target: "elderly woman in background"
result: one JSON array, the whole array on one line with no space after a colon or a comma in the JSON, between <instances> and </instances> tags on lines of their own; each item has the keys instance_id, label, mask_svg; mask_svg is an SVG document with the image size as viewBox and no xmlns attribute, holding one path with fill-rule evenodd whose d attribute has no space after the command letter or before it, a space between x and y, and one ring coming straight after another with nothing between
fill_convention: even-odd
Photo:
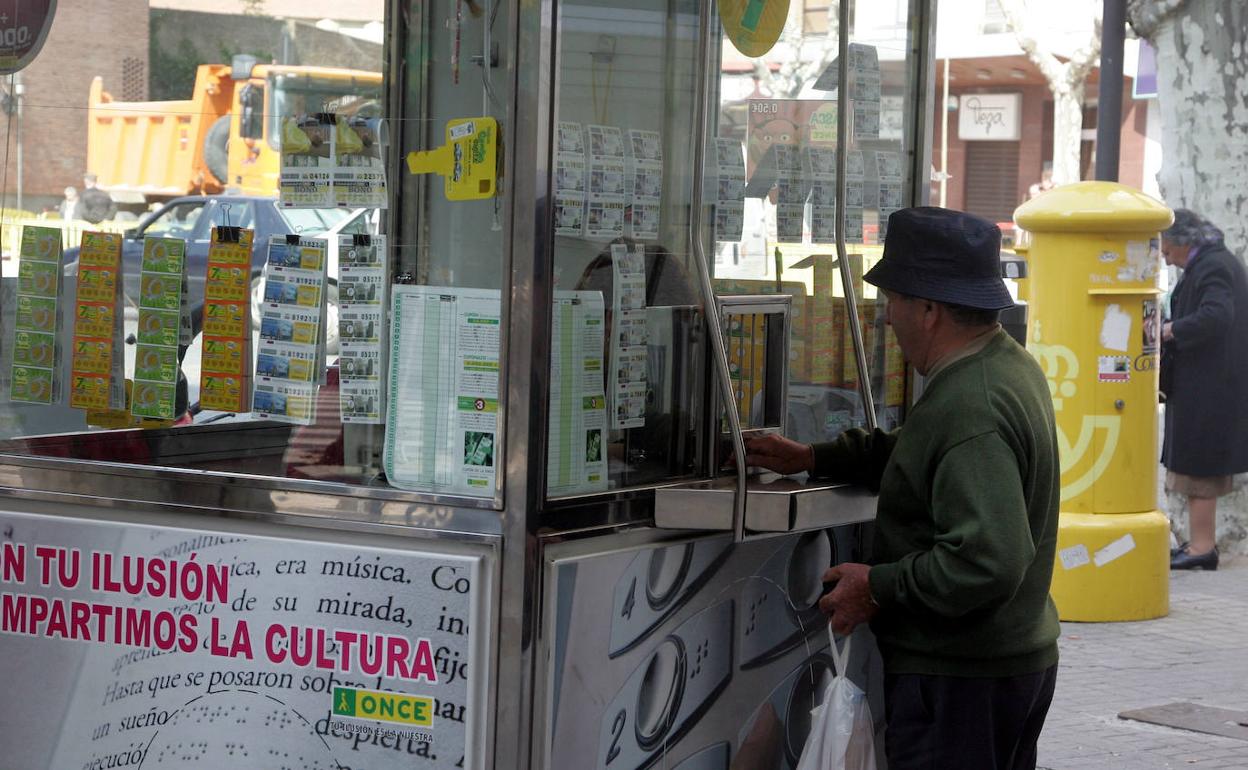
<instances>
[{"instance_id":1,"label":"elderly woman in background","mask_svg":"<svg viewBox=\"0 0 1248 770\"><path fill-rule=\"evenodd\" d=\"M1172 553L1171 569L1216 569L1218 565L1215 532L1217 499L1231 491L1233 474L1248 471L1248 278L1240 260L1225 247L1221 230L1190 210L1177 209L1173 226L1162 234L1161 246L1165 261L1184 270L1171 298L1171 319L1162 326L1161 388L1166 397L1165 426L1162 461L1167 469L1166 489L1188 496L1190 541Z\"/></svg>"}]
</instances>

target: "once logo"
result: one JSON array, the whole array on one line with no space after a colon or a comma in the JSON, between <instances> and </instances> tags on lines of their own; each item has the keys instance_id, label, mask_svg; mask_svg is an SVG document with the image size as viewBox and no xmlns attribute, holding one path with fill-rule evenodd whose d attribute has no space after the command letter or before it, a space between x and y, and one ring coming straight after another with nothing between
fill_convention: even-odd
<instances>
[{"instance_id":1,"label":"once logo","mask_svg":"<svg viewBox=\"0 0 1248 770\"><path fill-rule=\"evenodd\" d=\"M396 693L351 688L335 687L333 693L333 711L335 715L408 724L429 727L433 725L434 702L432 698Z\"/></svg>"},{"instance_id":2,"label":"once logo","mask_svg":"<svg viewBox=\"0 0 1248 770\"><path fill-rule=\"evenodd\" d=\"M24 68L39 54L55 14L57 0L0 0L0 74L11 74Z\"/></svg>"}]
</instances>

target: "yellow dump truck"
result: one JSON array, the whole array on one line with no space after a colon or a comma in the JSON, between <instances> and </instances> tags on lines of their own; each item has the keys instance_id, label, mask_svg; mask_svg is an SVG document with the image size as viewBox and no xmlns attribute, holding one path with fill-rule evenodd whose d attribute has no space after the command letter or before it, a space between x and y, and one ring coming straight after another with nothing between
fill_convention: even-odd
<instances>
[{"instance_id":1,"label":"yellow dump truck","mask_svg":"<svg viewBox=\"0 0 1248 770\"><path fill-rule=\"evenodd\" d=\"M89 94L88 169L99 176L99 185L119 199L123 194L140 195L145 202L189 194L233 193L276 196L278 189L281 117L308 113L334 112L363 117L381 117L383 108L382 75L377 72L309 66L256 64L253 58L240 56L231 65L209 64L199 66L191 99L174 101L116 102L103 88L102 78L94 78Z\"/></svg>"}]
</instances>

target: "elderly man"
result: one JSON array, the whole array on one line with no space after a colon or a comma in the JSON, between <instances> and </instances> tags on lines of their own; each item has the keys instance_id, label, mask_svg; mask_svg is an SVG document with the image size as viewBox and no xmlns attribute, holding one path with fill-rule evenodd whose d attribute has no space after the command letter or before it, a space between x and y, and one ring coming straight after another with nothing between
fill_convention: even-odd
<instances>
[{"instance_id":1,"label":"elderly man","mask_svg":"<svg viewBox=\"0 0 1248 770\"><path fill-rule=\"evenodd\" d=\"M774 436L748 442L748 463L787 473L802 471L861 484L879 491L872 566L846 563L829 569L823 579L836 585L819 603L837 633L845 634L867 621L877 637L885 668L886 746L890 770L914 768L1018 769L1035 767L1037 742L1055 687L1059 622L1049 591L1057 536L1060 471L1051 398L1041 368L999 325L998 312L1014 304L999 274L1000 231L994 224L970 215L937 208L900 209L890 217L883 258L864 278L884 292L888 320L908 361L926 380L902 427L894 432L850 430L831 443L809 446Z\"/></svg>"}]
</instances>

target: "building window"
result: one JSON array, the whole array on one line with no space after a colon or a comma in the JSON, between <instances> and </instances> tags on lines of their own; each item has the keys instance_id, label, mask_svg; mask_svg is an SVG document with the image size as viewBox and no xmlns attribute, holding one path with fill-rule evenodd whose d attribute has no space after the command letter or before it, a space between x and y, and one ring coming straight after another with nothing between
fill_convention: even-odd
<instances>
[{"instance_id":1,"label":"building window","mask_svg":"<svg viewBox=\"0 0 1248 770\"><path fill-rule=\"evenodd\" d=\"M981 34L1002 34L1010 31L1005 14L998 0L984 0L985 6L981 29Z\"/></svg>"}]
</instances>

